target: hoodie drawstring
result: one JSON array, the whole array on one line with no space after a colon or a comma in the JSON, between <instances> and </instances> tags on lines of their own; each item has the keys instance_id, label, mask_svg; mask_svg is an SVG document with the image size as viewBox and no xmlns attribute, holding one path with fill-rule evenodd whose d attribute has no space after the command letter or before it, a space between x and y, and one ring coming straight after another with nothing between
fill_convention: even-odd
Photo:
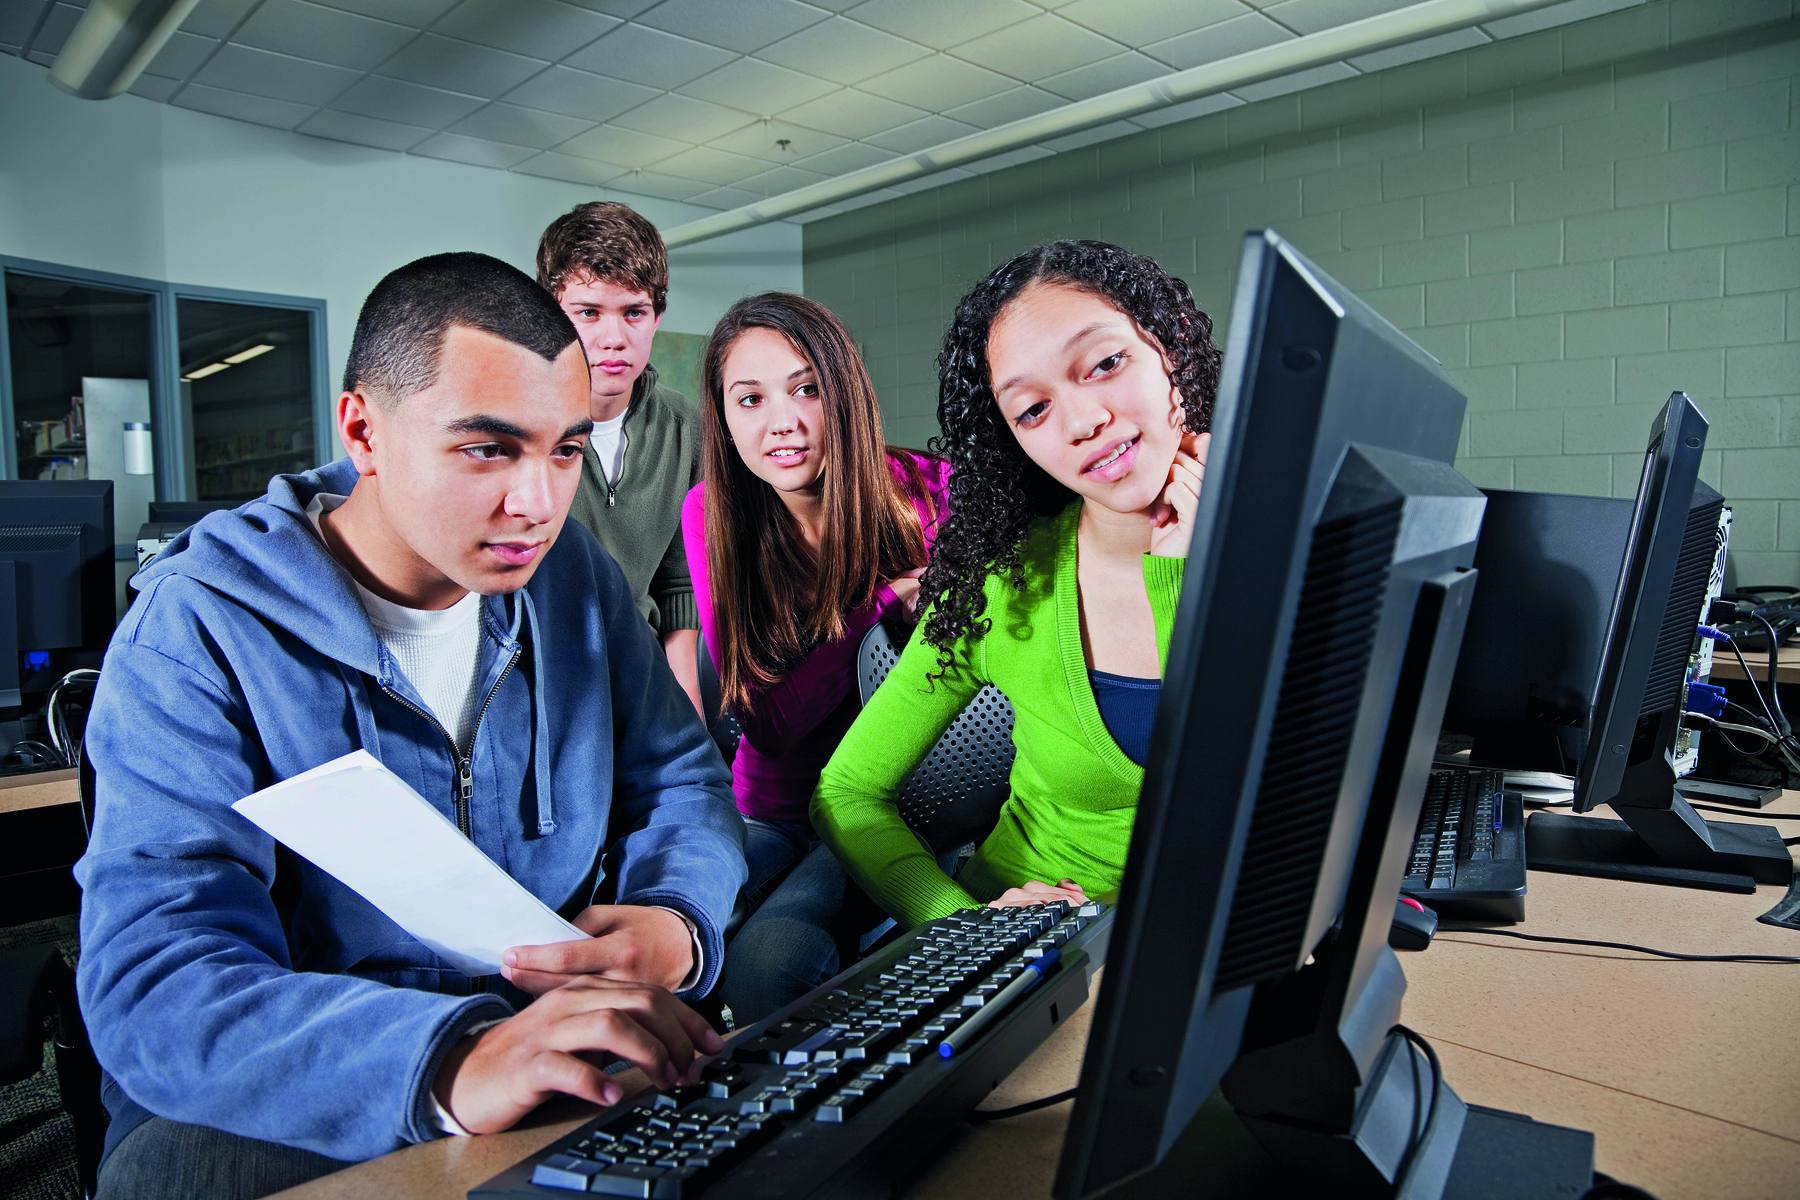
<instances>
[{"instance_id":1,"label":"hoodie drawstring","mask_svg":"<svg viewBox=\"0 0 1800 1200\"><path fill-rule=\"evenodd\" d=\"M529 629L532 659L531 667L533 715L533 773L536 791L538 832L543 837L555 833L548 711L545 693L545 653L534 605L527 591L522 589L516 594L521 598L524 617Z\"/></svg>"}]
</instances>

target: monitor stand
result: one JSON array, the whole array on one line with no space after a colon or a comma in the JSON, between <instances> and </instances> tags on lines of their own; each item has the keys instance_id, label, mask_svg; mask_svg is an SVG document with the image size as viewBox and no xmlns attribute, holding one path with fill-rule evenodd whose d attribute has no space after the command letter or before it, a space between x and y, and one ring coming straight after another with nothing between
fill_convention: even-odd
<instances>
[{"instance_id":1,"label":"monitor stand","mask_svg":"<svg viewBox=\"0 0 1800 1200\"><path fill-rule=\"evenodd\" d=\"M1527 821L1526 863L1530 869L1747 894L1754 893L1757 883L1788 884L1794 875L1792 853L1772 826L1702 820L1685 799L1673 794L1666 808L1649 808L1614 802L1613 807L1623 821L1536 812Z\"/></svg>"}]
</instances>

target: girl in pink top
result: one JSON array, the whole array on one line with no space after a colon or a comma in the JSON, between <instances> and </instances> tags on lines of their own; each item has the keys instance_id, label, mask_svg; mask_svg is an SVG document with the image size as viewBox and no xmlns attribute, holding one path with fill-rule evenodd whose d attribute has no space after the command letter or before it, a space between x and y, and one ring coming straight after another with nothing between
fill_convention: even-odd
<instances>
[{"instance_id":1,"label":"girl in pink top","mask_svg":"<svg viewBox=\"0 0 1800 1200\"><path fill-rule=\"evenodd\" d=\"M807 809L823 767L860 709L855 679L855 658L863 636L880 618L907 620L944 508L948 468L941 460L885 445L876 394L850 334L830 310L797 294L770 293L740 301L720 320L705 355L701 483L686 496L681 519L704 641L720 676L722 698L744 733L733 764L734 790L745 824L749 878L742 897L751 915L728 948L720 987L739 1024L758 1019L837 973L839 956L833 930L847 888L842 870L812 832Z\"/></svg>"}]
</instances>

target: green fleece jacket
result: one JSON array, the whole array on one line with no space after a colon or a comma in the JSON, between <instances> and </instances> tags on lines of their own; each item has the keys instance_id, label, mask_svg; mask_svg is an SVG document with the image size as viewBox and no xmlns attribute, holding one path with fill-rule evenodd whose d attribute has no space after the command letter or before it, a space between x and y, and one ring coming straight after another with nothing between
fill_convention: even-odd
<instances>
[{"instance_id":1,"label":"green fleece jacket","mask_svg":"<svg viewBox=\"0 0 1800 1200\"><path fill-rule=\"evenodd\" d=\"M582 475L569 516L588 529L622 568L636 604L660 639L679 629L699 629L699 621L681 528L683 498L699 479L700 420L694 404L682 394L659 384L654 366L647 365L635 386L622 431L626 446L619 481L609 486L593 448L584 451Z\"/></svg>"},{"instance_id":2,"label":"green fleece jacket","mask_svg":"<svg viewBox=\"0 0 1800 1200\"><path fill-rule=\"evenodd\" d=\"M1120 883L1143 774L1111 737L1096 705L1083 652L1075 554L1080 501L1034 526L1023 547L1024 592L1015 591L1007 574L991 574L985 587L989 633L955 643L953 661L942 680L927 679L937 668L938 649L916 635L829 760L811 806L812 825L866 892L909 927L994 898L1010 886L1072 877L1093 897L1112 900ZM1011 791L994 830L952 881L901 820L894 802L907 778L966 704L989 682L1010 698L1016 713ZM1164 665L1181 588L1184 559L1145 555L1144 576Z\"/></svg>"}]
</instances>

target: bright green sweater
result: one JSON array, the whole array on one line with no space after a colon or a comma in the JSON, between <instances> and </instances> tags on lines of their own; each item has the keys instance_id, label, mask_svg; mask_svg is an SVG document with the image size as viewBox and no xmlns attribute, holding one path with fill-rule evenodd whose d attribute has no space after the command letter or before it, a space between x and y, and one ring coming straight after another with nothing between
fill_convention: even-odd
<instances>
[{"instance_id":1,"label":"bright green sweater","mask_svg":"<svg viewBox=\"0 0 1800 1200\"><path fill-rule=\"evenodd\" d=\"M1031 528L1022 551L1026 590L1016 592L1007 573L991 574L984 589L992 628L984 637L960 639L943 680L926 679L937 667L938 649L916 635L834 753L823 773L811 807L812 825L871 897L909 927L985 901L1028 881L1076 880L1091 897L1112 900L1120 883L1143 774L1110 736L1097 707L1083 653L1076 567L1078 501ZM909 775L967 703L989 682L1009 697L1016 713L1011 791L994 830L952 881L901 820L894 802ZM1164 665L1181 587L1184 559L1145 555L1144 576Z\"/></svg>"}]
</instances>

